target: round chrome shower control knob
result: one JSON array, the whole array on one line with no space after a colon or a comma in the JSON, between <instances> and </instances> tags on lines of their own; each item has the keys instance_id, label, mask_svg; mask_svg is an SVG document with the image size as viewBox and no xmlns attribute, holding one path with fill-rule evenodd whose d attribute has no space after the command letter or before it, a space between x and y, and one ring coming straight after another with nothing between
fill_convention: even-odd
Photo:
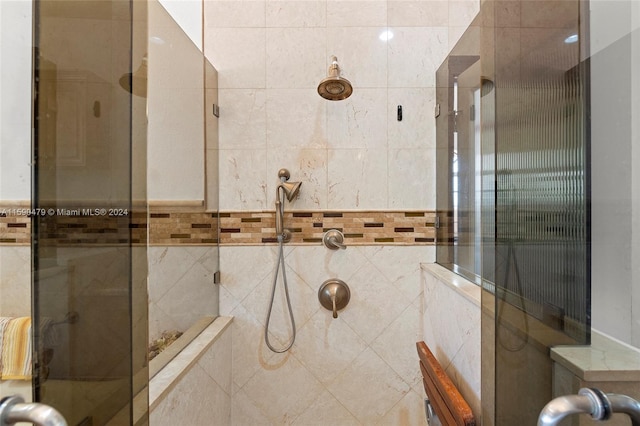
<instances>
[{"instance_id":1,"label":"round chrome shower control knob","mask_svg":"<svg viewBox=\"0 0 640 426\"><path fill-rule=\"evenodd\" d=\"M333 319L338 318L338 311L343 309L349 304L351 293L349 287L345 282L336 278L325 280L318 291L318 297L322 306L333 313Z\"/></svg>"},{"instance_id":2,"label":"round chrome shower control knob","mask_svg":"<svg viewBox=\"0 0 640 426\"><path fill-rule=\"evenodd\" d=\"M342 232L336 229L332 229L324 233L323 242L325 246L331 250L346 249L346 245L344 243L344 236Z\"/></svg>"}]
</instances>

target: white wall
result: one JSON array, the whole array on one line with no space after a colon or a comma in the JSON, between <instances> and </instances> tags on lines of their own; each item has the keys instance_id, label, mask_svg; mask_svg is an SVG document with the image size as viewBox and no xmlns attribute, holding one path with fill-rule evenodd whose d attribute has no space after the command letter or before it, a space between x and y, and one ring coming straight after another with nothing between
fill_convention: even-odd
<instances>
[{"instance_id":1,"label":"white wall","mask_svg":"<svg viewBox=\"0 0 640 426\"><path fill-rule=\"evenodd\" d=\"M30 200L31 104L31 1L4 1L0 2L0 200ZM0 247L0 316L24 316L30 314L30 247ZM0 381L0 397L17 394L23 396L27 401L31 401L31 383L27 381Z\"/></svg>"},{"instance_id":2,"label":"white wall","mask_svg":"<svg viewBox=\"0 0 640 426\"><path fill-rule=\"evenodd\" d=\"M32 4L30 0L2 0L0 4L0 194L0 200L30 200L31 117L32 17Z\"/></svg>"},{"instance_id":3,"label":"white wall","mask_svg":"<svg viewBox=\"0 0 640 426\"><path fill-rule=\"evenodd\" d=\"M202 51L202 20L203 0L158 0L162 5L197 47Z\"/></svg>"},{"instance_id":4,"label":"white wall","mask_svg":"<svg viewBox=\"0 0 640 426\"><path fill-rule=\"evenodd\" d=\"M638 117L640 113L640 2L633 2L631 12L633 33L632 38L631 58L632 68L631 73L633 77L631 91L632 107L631 111L632 117ZM637 280L640 276L640 254L640 232L631 232L632 260L632 272L635 285L632 286L632 298L633 302L632 311L632 342L634 346L640 347L640 285ZM640 230L640 185L640 122L637 118L632 120L632 162L635 166L632 173L633 189L632 187L633 201L632 230Z\"/></svg>"},{"instance_id":5,"label":"white wall","mask_svg":"<svg viewBox=\"0 0 640 426\"><path fill-rule=\"evenodd\" d=\"M640 112L637 96L640 82L640 71L637 48L632 48L639 38L636 33L632 40L629 36L632 27L637 28L640 19L638 5L630 1L599 0L591 2L590 22L591 28L591 78L592 178L592 327L635 346L640 346L640 293L638 281L640 277L640 239L637 235L640 224L640 160L637 117Z\"/></svg>"}]
</instances>

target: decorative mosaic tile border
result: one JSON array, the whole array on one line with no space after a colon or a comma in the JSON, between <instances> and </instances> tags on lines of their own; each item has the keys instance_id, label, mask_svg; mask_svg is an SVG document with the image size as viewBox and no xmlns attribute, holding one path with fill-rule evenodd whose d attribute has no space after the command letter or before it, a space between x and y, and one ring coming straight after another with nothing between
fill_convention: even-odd
<instances>
[{"instance_id":1,"label":"decorative mosaic tile border","mask_svg":"<svg viewBox=\"0 0 640 426\"><path fill-rule=\"evenodd\" d=\"M6 213L0 213L0 244L4 245L7 244L30 245L31 225L31 217L14 215Z\"/></svg>"},{"instance_id":2,"label":"decorative mosaic tile border","mask_svg":"<svg viewBox=\"0 0 640 426\"><path fill-rule=\"evenodd\" d=\"M219 243L223 245L251 245L276 244L274 211L221 212L218 217L217 213L197 212L168 212L166 207L159 211L151 210L147 218L146 212L128 212L124 215L95 214L89 210L73 211L68 214L42 215L38 217L38 228L43 244L59 245L110 244L127 244L130 238L133 245L169 246L178 245L207 245ZM285 213L284 227L292 231L292 239L289 244L298 245L313 245L321 243L323 234L332 228L343 231L347 245L433 245L435 240L435 211L294 211ZM30 216L6 209L0 215L0 245L29 245L33 223ZM220 223L220 232L218 236L218 219Z\"/></svg>"},{"instance_id":3,"label":"decorative mosaic tile border","mask_svg":"<svg viewBox=\"0 0 640 426\"><path fill-rule=\"evenodd\" d=\"M294 211L284 213L284 227L292 231L292 238L289 244L300 245L321 243L324 232L334 228L342 231L347 245L433 245L435 240L435 211L414 211L408 212L396 211ZM273 211L263 211L259 212L220 212L220 245L254 245L277 242L275 235L275 216Z\"/></svg>"},{"instance_id":4,"label":"decorative mosaic tile border","mask_svg":"<svg viewBox=\"0 0 640 426\"><path fill-rule=\"evenodd\" d=\"M191 244L200 245L209 245L218 243L218 219L216 213L196 212L197 213L174 212L154 212L152 211L149 216L149 232L150 234L149 245L164 246Z\"/></svg>"}]
</instances>

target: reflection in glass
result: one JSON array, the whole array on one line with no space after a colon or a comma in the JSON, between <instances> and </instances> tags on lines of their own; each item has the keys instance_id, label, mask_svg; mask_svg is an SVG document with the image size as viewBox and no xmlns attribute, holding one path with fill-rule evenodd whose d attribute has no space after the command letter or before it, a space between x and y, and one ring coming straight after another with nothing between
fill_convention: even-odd
<instances>
[{"instance_id":1,"label":"reflection in glass","mask_svg":"<svg viewBox=\"0 0 640 426\"><path fill-rule=\"evenodd\" d=\"M102 425L111 421L121 424L146 424L146 404L140 404L141 412L133 412L133 396L138 395L146 402L147 369L146 224L146 101L122 89L118 80L121 75L131 72L132 57L141 57L146 49L146 8L144 2L112 1L66 1L49 0L35 2L35 111L33 207L47 213L32 217L33 287L33 313L36 342L35 399L58 409L71 425Z\"/></svg>"},{"instance_id":2,"label":"reflection in glass","mask_svg":"<svg viewBox=\"0 0 640 426\"><path fill-rule=\"evenodd\" d=\"M583 37L570 37L581 32L580 1L544 2L523 1L506 4L484 1L479 14L437 72L437 202L439 225L437 232L437 262L483 286L483 377L495 377L495 387L483 386L484 416L490 424L535 424L538 412L551 397L551 364L548 347L558 344L586 344L590 340L589 187L587 109L588 66L580 56Z\"/></svg>"}]
</instances>

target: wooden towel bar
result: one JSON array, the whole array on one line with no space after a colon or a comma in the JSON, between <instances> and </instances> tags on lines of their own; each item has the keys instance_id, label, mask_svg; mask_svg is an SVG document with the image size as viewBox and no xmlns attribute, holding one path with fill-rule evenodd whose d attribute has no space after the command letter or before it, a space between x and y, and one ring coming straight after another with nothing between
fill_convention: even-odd
<instances>
[{"instance_id":1,"label":"wooden towel bar","mask_svg":"<svg viewBox=\"0 0 640 426\"><path fill-rule=\"evenodd\" d=\"M443 425L448 426L475 426L476 422L473 414L469 406L426 345L424 341L416 342L419 357L425 391L434 410Z\"/></svg>"}]
</instances>

